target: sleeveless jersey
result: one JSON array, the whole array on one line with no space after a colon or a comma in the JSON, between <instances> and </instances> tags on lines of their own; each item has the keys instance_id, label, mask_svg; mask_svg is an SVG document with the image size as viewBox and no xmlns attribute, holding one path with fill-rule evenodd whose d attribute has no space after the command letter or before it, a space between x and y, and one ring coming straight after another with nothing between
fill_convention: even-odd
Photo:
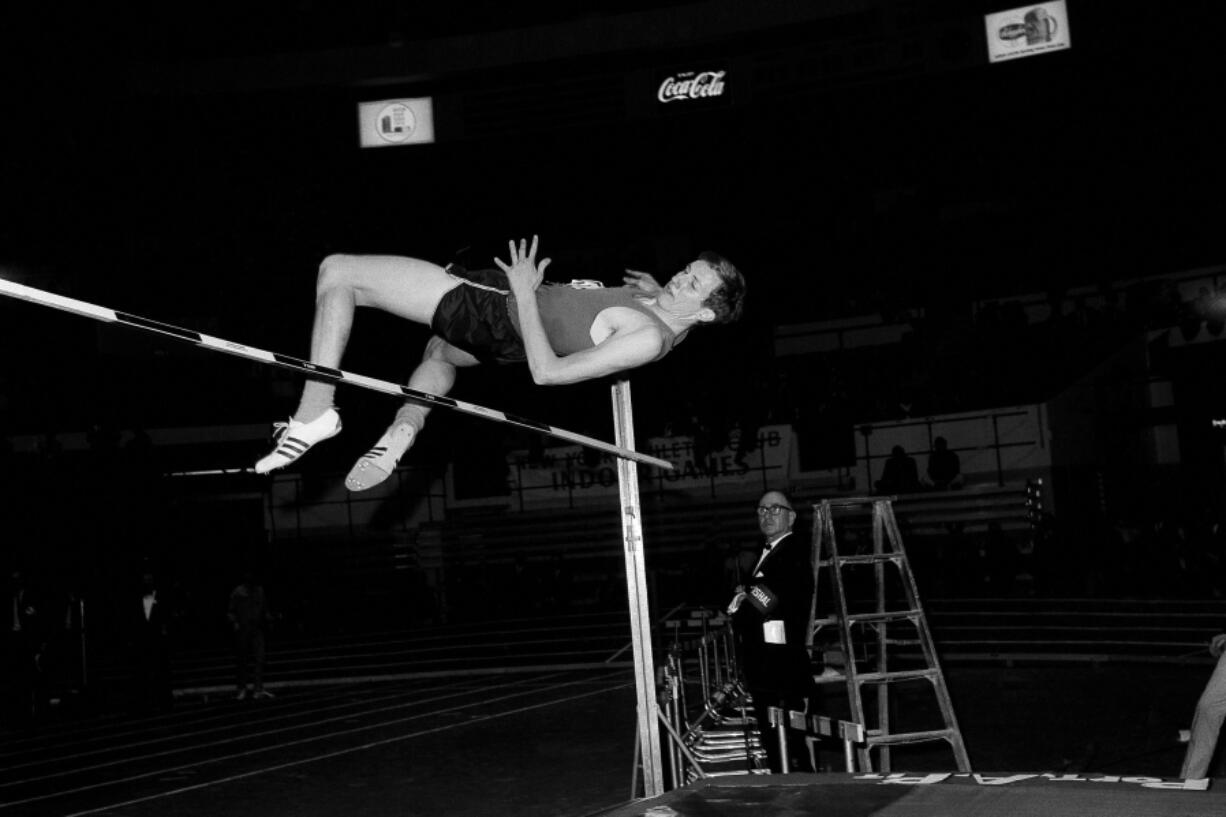
<instances>
[{"instance_id":1,"label":"sleeveless jersey","mask_svg":"<svg viewBox=\"0 0 1226 817\"><path fill-rule=\"evenodd\" d=\"M563 284L545 283L536 290L538 307L547 338L556 355L565 356L594 346L590 333L591 326L600 312L609 307L627 307L649 316L661 330L663 343L660 353L653 360L658 360L667 354L684 337L685 333L678 337L668 325L634 294L638 291L627 287L603 288L578 288ZM508 299L508 312L517 332L522 333L513 294Z\"/></svg>"}]
</instances>

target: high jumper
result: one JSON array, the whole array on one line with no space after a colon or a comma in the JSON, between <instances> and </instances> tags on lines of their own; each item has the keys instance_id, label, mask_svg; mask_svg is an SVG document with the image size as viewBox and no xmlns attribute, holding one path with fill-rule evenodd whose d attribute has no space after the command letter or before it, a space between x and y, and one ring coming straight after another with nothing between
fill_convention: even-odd
<instances>
[{"instance_id":1,"label":"high jumper","mask_svg":"<svg viewBox=\"0 0 1226 817\"><path fill-rule=\"evenodd\" d=\"M622 288L542 283L550 258L537 259L538 238L509 243L509 263L494 258L497 269L468 270L454 263L445 267L413 257L335 254L323 259L317 279L316 306L310 349L310 363L331 371L340 366L357 307L373 307L433 329L422 359L409 378L407 390L445 396L454 385L457 369L485 363L527 363L534 382L543 385L569 384L603 377L661 359L695 326L736 321L741 315L746 286L739 270L717 253L703 252L662 286L648 273L627 270ZM263 474L293 463L317 443L337 435L343 426L334 403L335 379L307 379L297 409L287 423L279 423L273 450L254 465ZM355 464L344 481L352 492L369 489L387 478L423 428L431 405L410 398L401 406L384 434Z\"/></svg>"}]
</instances>

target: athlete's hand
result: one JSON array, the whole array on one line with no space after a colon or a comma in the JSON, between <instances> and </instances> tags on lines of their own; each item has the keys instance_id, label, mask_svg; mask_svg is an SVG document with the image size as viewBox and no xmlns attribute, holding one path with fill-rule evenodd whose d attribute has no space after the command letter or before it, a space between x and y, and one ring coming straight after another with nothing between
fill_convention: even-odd
<instances>
[{"instance_id":1,"label":"athlete's hand","mask_svg":"<svg viewBox=\"0 0 1226 817\"><path fill-rule=\"evenodd\" d=\"M512 290L518 293L534 291L542 282L544 271L551 262L550 258L542 258L538 264L536 257L538 246L538 237L534 235L530 245L522 238L518 244L513 241L509 242L510 263L505 263L495 257L495 263L507 274Z\"/></svg>"},{"instance_id":2,"label":"athlete's hand","mask_svg":"<svg viewBox=\"0 0 1226 817\"><path fill-rule=\"evenodd\" d=\"M626 268L623 280L626 286L637 289L645 295L654 297L659 294L663 288L654 277L650 273L628 269Z\"/></svg>"}]
</instances>

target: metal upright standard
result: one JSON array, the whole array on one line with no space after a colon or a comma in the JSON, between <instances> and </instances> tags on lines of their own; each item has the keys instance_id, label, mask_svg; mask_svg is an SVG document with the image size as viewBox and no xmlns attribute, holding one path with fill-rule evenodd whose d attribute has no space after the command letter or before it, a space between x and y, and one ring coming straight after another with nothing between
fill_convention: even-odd
<instances>
[{"instance_id":1,"label":"metal upright standard","mask_svg":"<svg viewBox=\"0 0 1226 817\"><path fill-rule=\"evenodd\" d=\"M636 464L620 456L617 462L626 576L636 681L638 730L637 743L643 775L644 797L652 797L664 793L664 784L659 727L660 714L656 696L656 683L642 531L641 508ZM611 387L617 445L633 447L634 437L630 382L621 379Z\"/></svg>"},{"instance_id":2,"label":"metal upright standard","mask_svg":"<svg viewBox=\"0 0 1226 817\"><path fill-rule=\"evenodd\" d=\"M970 764L902 540L890 498L870 497L819 501L814 505L813 558L818 581L815 596L812 634L819 634L824 626L836 626L844 664L841 675L832 671L823 676L827 681L845 679L852 720L866 727L865 742L858 747L860 772L873 772L872 749L879 750L879 772L891 771L891 748L944 740L949 745L959 772L970 772ZM905 692L929 690L935 697L935 711L912 693L905 696L909 711L898 705L904 697L902 688L891 698L891 688L905 686ZM875 704L872 721L866 719L865 697ZM829 598L823 600L822 570L828 575ZM836 515L845 536L836 536Z\"/></svg>"}]
</instances>

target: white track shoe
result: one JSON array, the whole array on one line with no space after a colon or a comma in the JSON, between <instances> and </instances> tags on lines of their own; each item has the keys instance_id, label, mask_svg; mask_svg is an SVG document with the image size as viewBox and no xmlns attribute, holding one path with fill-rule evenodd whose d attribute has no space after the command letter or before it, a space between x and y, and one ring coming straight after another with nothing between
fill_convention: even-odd
<instances>
[{"instance_id":1,"label":"white track shoe","mask_svg":"<svg viewBox=\"0 0 1226 817\"><path fill-rule=\"evenodd\" d=\"M343 429L338 412L333 408L329 408L317 419L304 423L291 419L286 423L276 423L274 435L275 446L273 451L258 461L255 466L256 473L264 474L283 467L298 459L317 443L337 435Z\"/></svg>"},{"instance_id":2,"label":"white track shoe","mask_svg":"<svg viewBox=\"0 0 1226 817\"><path fill-rule=\"evenodd\" d=\"M394 472L399 461L414 442L417 432L416 428L406 423L402 423L394 426L384 433L377 443L357 461L347 476L344 482L349 491L364 491L381 484Z\"/></svg>"}]
</instances>

